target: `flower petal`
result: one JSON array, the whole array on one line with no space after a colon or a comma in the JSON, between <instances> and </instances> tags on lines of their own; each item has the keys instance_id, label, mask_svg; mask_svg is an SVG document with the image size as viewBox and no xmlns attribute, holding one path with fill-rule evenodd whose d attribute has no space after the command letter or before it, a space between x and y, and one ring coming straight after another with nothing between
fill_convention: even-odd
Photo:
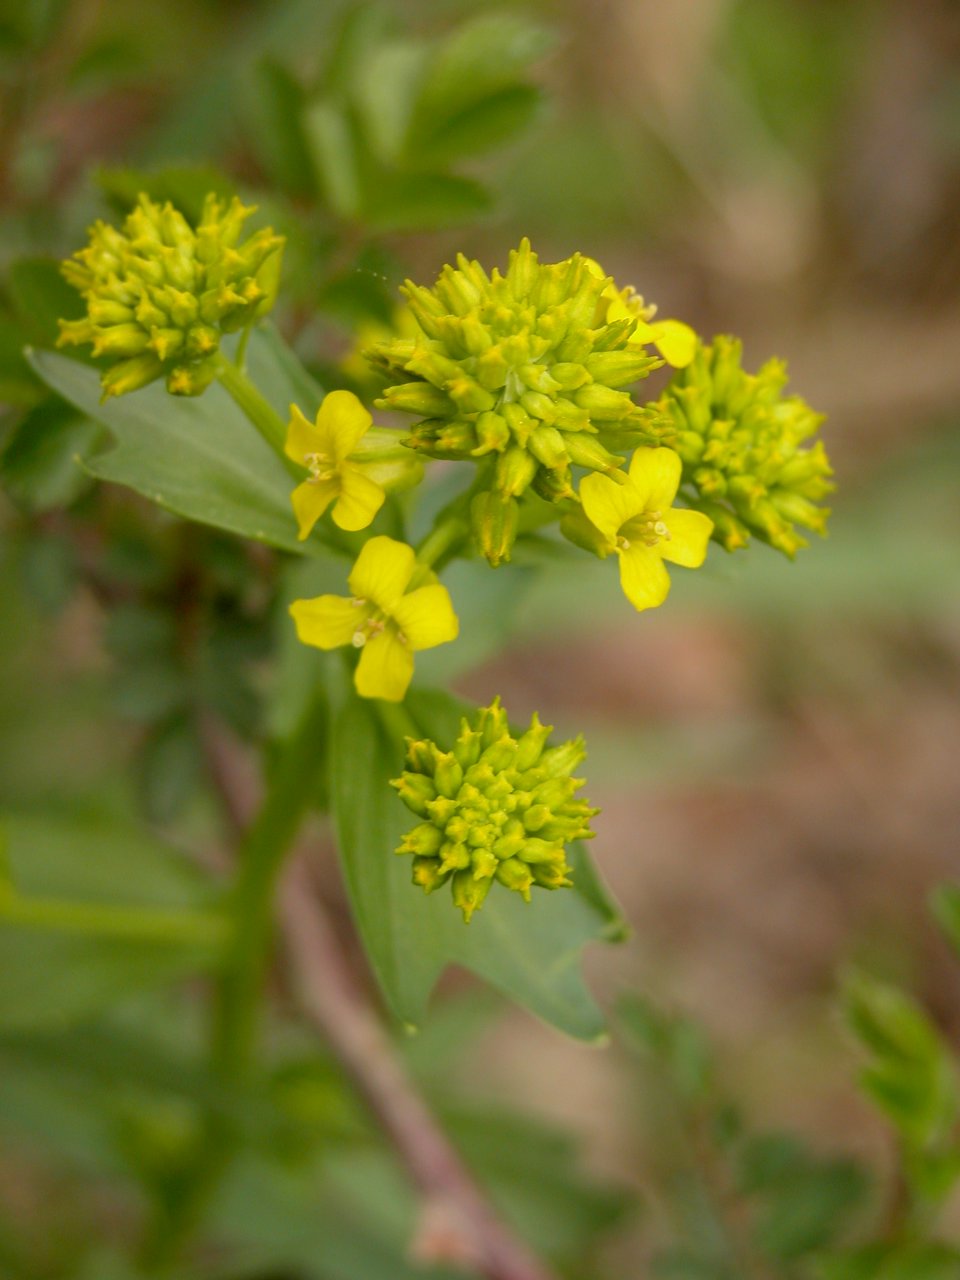
<instances>
[{"instance_id":1,"label":"flower petal","mask_svg":"<svg viewBox=\"0 0 960 1280\"><path fill-rule=\"evenodd\" d=\"M682 464L679 454L675 450L665 447L653 448L637 448L629 466L629 477L645 499L640 510L667 512L671 507L680 483Z\"/></svg>"},{"instance_id":2,"label":"flower petal","mask_svg":"<svg viewBox=\"0 0 960 1280\"><path fill-rule=\"evenodd\" d=\"M621 584L626 596L638 611L659 606L666 599L670 586L670 580L658 551L642 544L635 543L620 554L620 572Z\"/></svg>"},{"instance_id":3,"label":"flower petal","mask_svg":"<svg viewBox=\"0 0 960 1280\"><path fill-rule=\"evenodd\" d=\"M291 417L288 426L284 449L286 456L299 465L306 466L306 455L324 451L324 440L316 426L307 419L296 405L292 404L290 408Z\"/></svg>"},{"instance_id":4,"label":"flower petal","mask_svg":"<svg viewBox=\"0 0 960 1280\"><path fill-rule=\"evenodd\" d=\"M330 503L338 495L339 486L336 480L318 481L308 480L296 487L291 494L291 501L299 529L298 536L300 540L304 540L324 513Z\"/></svg>"},{"instance_id":5,"label":"flower petal","mask_svg":"<svg viewBox=\"0 0 960 1280\"><path fill-rule=\"evenodd\" d=\"M671 537L660 542L657 549L664 559L688 568L698 568L705 560L708 544L713 528L713 521L700 511L674 508L663 516Z\"/></svg>"},{"instance_id":6,"label":"flower petal","mask_svg":"<svg viewBox=\"0 0 960 1280\"><path fill-rule=\"evenodd\" d=\"M619 484L605 476L592 472L581 481L579 492L584 511L590 521L613 546L619 530L626 521L644 510L643 496L632 483Z\"/></svg>"},{"instance_id":7,"label":"flower petal","mask_svg":"<svg viewBox=\"0 0 960 1280\"><path fill-rule=\"evenodd\" d=\"M340 477L340 495L332 514L333 521L342 529L350 531L360 530L369 526L385 500L385 493L381 486L371 479L352 463L342 463Z\"/></svg>"},{"instance_id":8,"label":"flower petal","mask_svg":"<svg viewBox=\"0 0 960 1280\"><path fill-rule=\"evenodd\" d=\"M336 390L329 393L324 399L317 416L317 425L334 457L339 462L346 458L372 424L372 416L356 395L346 390Z\"/></svg>"},{"instance_id":9,"label":"flower petal","mask_svg":"<svg viewBox=\"0 0 960 1280\"><path fill-rule=\"evenodd\" d=\"M354 678L357 691L362 697L383 699L394 702L402 701L412 678L414 670L414 659L410 647L401 641L395 627L388 624L383 631L373 636L363 647Z\"/></svg>"},{"instance_id":10,"label":"flower petal","mask_svg":"<svg viewBox=\"0 0 960 1280\"><path fill-rule=\"evenodd\" d=\"M392 615L395 606L404 592L414 572L416 560L414 550L405 543L381 535L369 539L362 548L348 579L349 585L354 596L372 601L388 615Z\"/></svg>"},{"instance_id":11,"label":"flower petal","mask_svg":"<svg viewBox=\"0 0 960 1280\"><path fill-rule=\"evenodd\" d=\"M456 639L459 632L459 622L448 591L442 584L422 587L404 596L394 608L393 618L413 650L427 649Z\"/></svg>"},{"instance_id":12,"label":"flower petal","mask_svg":"<svg viewBox=\"0 0 960 1280\"><path fill-rule=\"evenodd\" d=\"M369 610L357 605L350 599L335 595L323 595L317 598L294 601L290 607L290 613L295 622L298 636L301 642L326 650L349 644L369 614Z\"/></svg>"},{"instance_id":13,"label":"flower petal","mask_svg":"<svg viewBox=\"0 0 960 1280\"><path fill-rule=\"evenodd\" d=\"M698 339L694 329L682 322L671 319L664 319L649 326L652 331L652 341L668 364L675 368L683 368L690 364L695 354Z\"/></svg>"}]
</instances>

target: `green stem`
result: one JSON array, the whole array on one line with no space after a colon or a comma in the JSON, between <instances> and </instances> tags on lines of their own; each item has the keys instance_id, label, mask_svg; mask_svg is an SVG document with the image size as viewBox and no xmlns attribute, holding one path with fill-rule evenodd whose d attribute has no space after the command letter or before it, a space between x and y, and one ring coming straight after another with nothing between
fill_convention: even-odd
<instances>
[{"instance_id":1,"label":"green stem","mask_svg":"<svg viewBox=\"0 0 960 1280\"><path fill-rule=\"evenodd\" d=\"M451 559L458 546L469 534L469 525L467 520L455 514L451 513L442 516L416 549L417 561L426 568L440 568Z\"/></svg>"},{"instance_id":2,"label":"green stem","mask_svg":"<svg viewBox=\"0 0 960 1280\"><path fill-rule=\"evenodd\" d=\"M318 688L275 764L263 804L243 842L229 910L231 927L223 969L215 995L211 1050L212 1066L226 1097L242 1088L250 1074L256 1043L259 1004L269 958L277 883L285 858L314 799L324 766L328 707L324 690ZM236 1149L239 1136L228 1112L215 1106L206 1116L202 1152L174 1206L162 1206L149 1227L141 1252L141 1262L146 1273L160 1276L170 1267L199 1226Z\"/></svg>"},{"instance_id":3,"label":"green stem","mask_svg":"<svg viewBox=\"0 0 960 1280\"><path fill-rule=\"evenodd\" d=\"M285 456L284 449L287 432L287 425L243 370L221 353L217 358L217 377L223 387L264 439L284 461L291 473L302 479L302 468L298 468Z\"/></svg>"},{"instance_id":4,"label":"green stem","mask_svg":"<svg viewBox=\"0 0 960 1280\"><path fill-rule=\"evenodd\" d=\"M252 321L243 330L235 353L234 364L237 369L244 375L246 375L247 366L246 361L246 357L248 345L253 326Z\"/></svg>"},{"instance_id":5,"label":"green stem","mask_svg":"<svg viewBox=\"0 0 960 1280\"><path fill-rule=\"evenodd\" d=\"M231 911L233 930L216 1003L213 1050L214 1065L224 1079L242 1078L247 1072L255 1047L258 1004L269 956L276 885L284 860L314 799L323 769L328 710L325 693L318 689L277 761L265 801L242 846Z\"/></svg>"},{"instance_id":6,"label":"green stem","mask_svg":"<svg viewBox=\"0 0 960 1280\"><path fill-rule=\"evenodd\" d=\"M226 936L226 920L213 913L187 912L129 905L78 902L38 897L23 897L13 892L6 892L0 898L0 919L15 926L32 929L129 941L146 941L178 945L194 943L215 946Z\"/></svg>"},{"instance_id":7,"label":"green stem","mask_svg":"<svg viewBox=\"0 0 960 1280\"><path fill-rule=\"evenodd\" d=\"M419 739L422 735L409 710L403 704L388 702L377 698L373 703L377 714L392 743L402 744L405 738Z\"/></svg>"}]
</instances>

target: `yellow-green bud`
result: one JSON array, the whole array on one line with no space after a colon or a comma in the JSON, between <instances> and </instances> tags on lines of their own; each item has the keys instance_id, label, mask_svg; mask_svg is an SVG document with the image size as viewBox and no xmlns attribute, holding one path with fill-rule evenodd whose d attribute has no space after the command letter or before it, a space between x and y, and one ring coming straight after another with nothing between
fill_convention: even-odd
<instances>
[{"instance_id":1,"label":"yellow-green bud","mask_svg":"<svg viewBox=\"0 0 960 1280\"><path fill-rule=\"evenodd\" d=\"M551 730L534 715L527 731L514 738L505 713L497 698L491 706L479 709L471 720L464 719L452 751L444 751L429 742L407 740L407 770L392 783L409 809L425 820L408 833L396 852L414 857L413 880L429 893L452 875L452 896L467 921L482 904L494 880L528 898L532 887L557 888L571 884L564 846L572 840L590 837L589 821L598 811L573 796L583 782L568 775L585 756L582 738L545 750Z\"/></svg>"},{"instance_id":2,"label":"yellow-green bud","mask_svg":"<svg viewBox=\"0 0 960 1280\"><path fill-rule=\"evenodd\" d=\"M404 290L420 336L380 342L366 356L390 381L380 404L422 417L411 433L411 446L430 457L471 459L494 451L502 455L494 484L505 497L520 497L532 484L546 500L560 501L570 496L568 463L605 471L618 465L611 450L650 442L649 426L635 401L622 388L643 378L663 362L630 341L642 313L606 323L604 299L613 282L597 273L596 265L578 253L556 264L542 264L526 239L511 255L507 271L488 274L477 262L458 256L456 266L445 266L431 289L407 281ZM441 418L457 425L452 434L437 430ZM575 453L570 441L590 441Z\"/></svg>"},{"instance_id":3,"label":"yellow-green bud","mask_svg":"<svg viewBox=\"0 0 960 1280\"><path fill-rule=\"evenodd\" d=\"M754 376L743 371L741 342L721 335L709 346L699 344L692 363L676 373L653 410L671 420L675 435L668 441L683 459L683 481L696 492L691 504L714 520L713 538L730 551L746 545L752 533L790 557L806 543L796 525L824 535L829 511L815 504L833 490L832 471L821 441L809 444L823 420L800 397L783 395L788 375L782 362L772 359Z\"/></svg>"},{"instance_id":4,"label":"yellow-green bud","mask_svg":"<svg viewBox=\"0 0 960 1280\"><path fill-rule=\"evenodd\" d=\"M163 376L172 395L199 395L216 374L212 359L217 354L222 335L244 329L269 311L276 295L284 240L265 228L237 246L243 222L254 212L235 199L225 206L216 196L208 195L196 229L170 204L160 206L143 194L120 230L98 221L91 229L89 244L61 266L64 276L85 298L88 316L82 321L62 322L59 345L92 345L93 355L114 361L101 377L104 398L129 393Z\"/></svg>"},{"instance_id":5,"label":"yellow-green bud","mask_svg":"<svg viewBox=\"0 0 960 1280\"><path fill-rule=\"evenodd\" d=\"M490 491L484 491L475 495L471 502L471 524L473 536L480 551L493 567L509 561L518 526L519 510L516 500Z\"/></svg>"}]
</instances>

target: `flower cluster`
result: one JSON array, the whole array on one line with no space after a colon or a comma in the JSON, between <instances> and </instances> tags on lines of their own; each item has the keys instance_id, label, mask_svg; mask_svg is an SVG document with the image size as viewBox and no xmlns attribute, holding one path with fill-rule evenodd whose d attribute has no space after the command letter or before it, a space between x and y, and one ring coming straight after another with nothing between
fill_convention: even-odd
<instances>
[{"instance_id":1,"label":"flower cluster","mask_svg":"<svg viewBox=\"0 0 960 1280\"><path fill-rule=\"evenodd\" d=\"M289 607L301 642L326 650L351 645L361 651L354 678L357 691L362 697L402 701L415 671L413 652L455 640L460 627L447 589L436 582L435 575L417 563L413 548L385 536L374 536L365 543L348 577L351 598L328 594L313 599L296 601Z\"/></svg>"},{"instance_id":2,"label":"flower cluster","mask_svg":"<svg viewBox=\"0 0 960 1280\"><path fill-rule=\"evenodd\" d=\"M196 229L170 204L159 205L142 194L120 230L101 221L91 227L89 244L62 265L63 275L85 298L88 314L77 321L61 322L60 344L91 344L94 356L111 360L101 379L104 398L131 392L163 376L168 390L175 395L198 395L213 381L221 335L243 329L271 309L277 289L284 240L267 227L241 242L242 225L254 211L235 198L227 204L209 194Z\"/></svg>"},{"instance_id":3,"label":"flower cluster","mask_svg":"<svg viewBox=\"0 0 960 1280\"><path fill-rule=\"evenodd\" d=\"M507 559L516 525L515 501L530 487L542 497L555 502L574 496L571 466L617 475L624 458L615 451L657 441L662 434L657 416L638 406L626 388L664 363L633 337L646 321L638 311L608 321L605 316L620 295L592 261L578 254L557 264L540 264L527 239L511 254L507 273L486 273L479 263L459 255L457 267L445 266L432 289L406 282L404 290L419 331L417 336L373 344L368 357L390 380L377 406L419 416L406 443L429 458L489 460L489 482L481 487L508 510L498 516L488 499L476 505L473 516L477 542L493 564Z\"/></svg>"},{"instance_id":4,"label":"flower cluster","mask_svg":"<svg viewBox=\"0 0 960 1280\"><path fill-rule=\"evenodd\" d=\"M512 737L507 717L497 698L490 707L479 709L472 721L462 719L460 734L448 752L428 740L407 740L407 770L391 783L409 809L423 820L406 836L396 852L413 856L413 880L428 893L450 881L453 899L467 921L482 904L495 880L529 900L531 887L554 889L571 885L564 846L575 839L590 838L589 820L599 811L574 796L584 782L569 775L586 755L582 737L552 748L545 747L552 729L534 715L527 732Z\"/></svg>"},{"instance_id":5,"label":"flower cluster","mask_svg":"<svg viewBox=\"0 0 960 1280\"><path fill-rule=\"evenodd\" d=\"M621 583L626 596L638 611L661 605L669 592L670 582L664 560L694 569L704 562L713 522L701 511L673 507L681 477L682 464L679 455L671 448L637 449L631 461L627 483L620 486L605 476L589 475L580 484L581 507L564 516L560 529L570 540L604 558L613 551L619 558Z\"/></svg>"},{"instance_id":6,"label":"flower cluster","mask_svg":"<svg viewBox=\"0 0 960 1280\"><path fill-rule=\"evenodd\" d=\"M683 461L683 481L694 489L693 504L714 521L714 537L730 551L746 545L751 533L789 556L808 543L797 531L797 524L822 535L830 512L816 503L833 490L832 470L821 441L809 446L823 419L798 396L783 396L787 375L782 361L771 360L754 376L742 370L742 343L730 337L717 337L711 346L701 345L689 366L675 374L655 408L672 422L676 433L671 442Z\"/></svg>"}]
</instances>

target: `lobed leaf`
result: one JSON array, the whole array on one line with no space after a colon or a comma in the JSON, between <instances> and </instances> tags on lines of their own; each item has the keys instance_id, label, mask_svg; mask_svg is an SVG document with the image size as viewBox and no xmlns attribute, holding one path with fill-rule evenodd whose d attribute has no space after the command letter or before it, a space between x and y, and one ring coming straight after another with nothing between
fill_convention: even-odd
<instances>
[{"instance_id":1,"label":"lobed leaf","mask_svg":"<svg viewBox=\"0 0 960 1280\"><path fill-rule=\"evenodd\" d=\"M108 427L116 447L83 460L86 470L94 477L129 487L174 514L298 554L317 554L323 550L318 537L300 543L289 499L293 483L284 464L219 385L212 385L200 398L171 397L159 381L132 394L101 403L98 373L95 368L47 350L30 352L30 365L49 386L88 417ZM266 327L252 334L248 357L252 379L273 407L285 417L293 400L311 415L322 393L272 328Z\"/></svg>"}]
</instances>

